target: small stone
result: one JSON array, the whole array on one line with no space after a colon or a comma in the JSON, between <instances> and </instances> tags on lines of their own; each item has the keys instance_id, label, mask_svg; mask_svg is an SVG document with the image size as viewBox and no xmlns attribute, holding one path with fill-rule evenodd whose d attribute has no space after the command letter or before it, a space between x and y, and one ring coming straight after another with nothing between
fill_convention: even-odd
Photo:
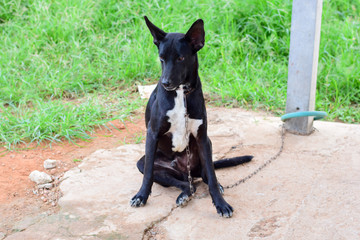
<instances>
[{"instance_id":1,"label":"small stone","mask_svg":"<svg viewBox=\"0 0 360 240\"><path fill-rule=\"evenodd\" d=\"M44 161L44 168L47 169L51 169L56 167L56 160L55 160L48 159Z\"/></svg>"},{"instance_id":2,"label":"small stone","mask_svg":"<svg viewBox=\"0 0 360 240\"><path fill-rule=\"evenodd\" d=\"M6 236L6 234L2 232L0 232L0 240L4 239Z\"/></svg>"},{"instance_id":3,"label":"small stone","mask_svg":"<svg viewBox=\"0 0 360 240\"><path fill-rule=\"evenodd\" d=\"M54 186L53 185L52 183L44 183L46 184L41 184L37 185L37 188L40 189L50 189Z\"/></svg>"},{"instance_id":4,"label":"small stone","mask_svg":"<svg viewBox=\"0 0 360 240\"><path fill-rule=\"evenodd\" d=\"M41 172L36 170L32 172L31 172L29 176L30 180L38 184L43 184L52 182L52 180L51 176L50 176L44 172Z\"/></svg>"}]
</instances>

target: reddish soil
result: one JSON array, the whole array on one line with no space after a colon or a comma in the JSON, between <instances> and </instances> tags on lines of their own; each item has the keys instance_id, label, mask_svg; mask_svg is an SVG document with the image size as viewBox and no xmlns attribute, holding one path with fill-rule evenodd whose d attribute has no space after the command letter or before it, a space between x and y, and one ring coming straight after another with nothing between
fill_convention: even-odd
<instances>
[{"instance_id":1,"label":"reddish soil","mask_svg":"<svg viewBox=\"0 0 360 240\"><path fill-rule=\"evenodd\" d=\"M64 172L77 165L86 157L98 149L110 149L126 143L132 143L140 141L144 141L145 131L144 118L137 118L126 122L125 124L119 121L110 122L117 128L110 127L111 130L104 128L98 129L92 135L93 139L86 141L77 141L76 144L67 142L57 143L49 145L48 143L26 146L25 150L9 151L4 148L0 148L0 232L10 232L15 222L22 220L24 217L39 214L43 212L56 210L56 206L54 207L40 199L40 195L35 195L33 192L35 184L29 180L29 175L32 171L37 170L46 172L52 175L60 175ZM58 168L51 170L45 170L42 163L47 159L59 160ZM22 149L20 145L19 149Z\"/></svg>"}]
</instances>

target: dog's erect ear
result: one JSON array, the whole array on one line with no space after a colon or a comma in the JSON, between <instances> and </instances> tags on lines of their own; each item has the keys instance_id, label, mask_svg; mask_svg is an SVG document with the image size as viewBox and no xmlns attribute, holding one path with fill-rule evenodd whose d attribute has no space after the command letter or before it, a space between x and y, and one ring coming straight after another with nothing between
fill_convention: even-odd
<instances>
[{"instance_id":1,"label":"dog's erect ear","mask_svg":"<svg viewBox=\"0 0 360 240\"><path fill-rule=\"evenodd\" d=\"M192 47L194 52L196 52L200 50L204 45L205 41L205 34L204 27L204 23L202 19L198 19L198 20L194 22L188 31L185 36L185 39L189 42Z\"/></svg>"},{"instance_id":2,"label":"dog's erect ear","mask_svg":"<svg viewBox=\"0 0 360 240\"><path fill-rule=\"evenodd\" d=\"M146 25L147 25L154 39L154 41L153 41L155 45L159 46L160 43L166 35L166 32L157 27L152 23L149 20L146 16L144 16L145 22L146 20Z\"/></svg>"}]
</instances>

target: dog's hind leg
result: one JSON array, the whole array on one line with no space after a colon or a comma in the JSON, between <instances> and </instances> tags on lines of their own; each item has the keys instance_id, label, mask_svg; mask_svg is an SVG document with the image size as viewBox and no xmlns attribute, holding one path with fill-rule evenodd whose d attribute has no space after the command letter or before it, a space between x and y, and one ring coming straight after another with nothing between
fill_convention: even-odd
<instances>
[{"instance_id":1,"label":"dog's hind leg","mask_svg":"<svg viewBox=\"0 0 360 240\"><path fill-rule=\"evenodd\" d=\"M178 188L182 190L181 194L177 197L176 202L177 206L185 206L189 199L189 196L191 196L191 192L189 184L189 182L180 180L176 178L172 175L165 171L157 171L155 172L154 173L154 181L159 184L163 186L173 186ZM196 189L195 186L193 184L193 190L195 193Z\"/></svg>"},{"instance_id":2,"label":"dog's hind leg","mask_svg":"<svg viewBox=\"0 0 360 240\"><path fill-rule=\"evenodd\" d=\"M170 161L162 161L158 158L154 165L154 182L155 182L165 187L173 186L179 188L183 192L176 198L176 203L178 206L182 206L186 205L187 201L188 201L191 194L189 183L188 181L184 181L183 179L188 179L181 172L177 170L172 167ZM137 162L137 166L140 172L143 173L144 167L145 155ZM197 190L193 184L193 186L194 193ZM157 156L160 157L161 153Z\"/></svg>"},{"instance_id":3,"label":"dog's hind leg","mask_svg":"<svg viewBox=\"0 0 360 240\"><path fill-rule=\"evenodd\" d=\"M143 174L144 172L145 158L145 154L142 158L141 157L139 161L138 159L137 166L138 170Z\"/></svg>"}]
</instances>

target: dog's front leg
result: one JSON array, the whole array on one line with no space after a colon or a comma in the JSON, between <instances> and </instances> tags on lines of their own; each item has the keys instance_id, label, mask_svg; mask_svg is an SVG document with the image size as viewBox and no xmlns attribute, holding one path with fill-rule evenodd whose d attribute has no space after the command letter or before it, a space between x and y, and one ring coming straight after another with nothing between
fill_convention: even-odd
<instances>
[{"instance_id":1,"label":"dog's front leg","mask_svg":"<svg viewBox=\"0 0 360 240\"><path fill-rule=\"evenodd\" d=\"M145 154L145 160L144 173L142 185L140 189L136 195L131 199L130 204L133 207L137 207L145 205L149 196L151 192L151 188L153 183L153 170L158 140L156 134L154 134L150 127L149 129L148 127L146 139Z\"/></svg>"},{"instance_id":2,"label":"dog's front leg","mask_svg":"<svg viewBox=\"0 0 360 240\"><path fill-rule=\"evenodd\" d=\"M199 153L202 166L204 168L208 182L209 191L212 198L213 203L215 206L219 215L225 217L231 217L233 212L233 208L225 201L221 194L218 182L216 177L214 168L212 160L212 152L211 141L206 135L197 140L198 143Z\"/></svg>"}]
</instances>

